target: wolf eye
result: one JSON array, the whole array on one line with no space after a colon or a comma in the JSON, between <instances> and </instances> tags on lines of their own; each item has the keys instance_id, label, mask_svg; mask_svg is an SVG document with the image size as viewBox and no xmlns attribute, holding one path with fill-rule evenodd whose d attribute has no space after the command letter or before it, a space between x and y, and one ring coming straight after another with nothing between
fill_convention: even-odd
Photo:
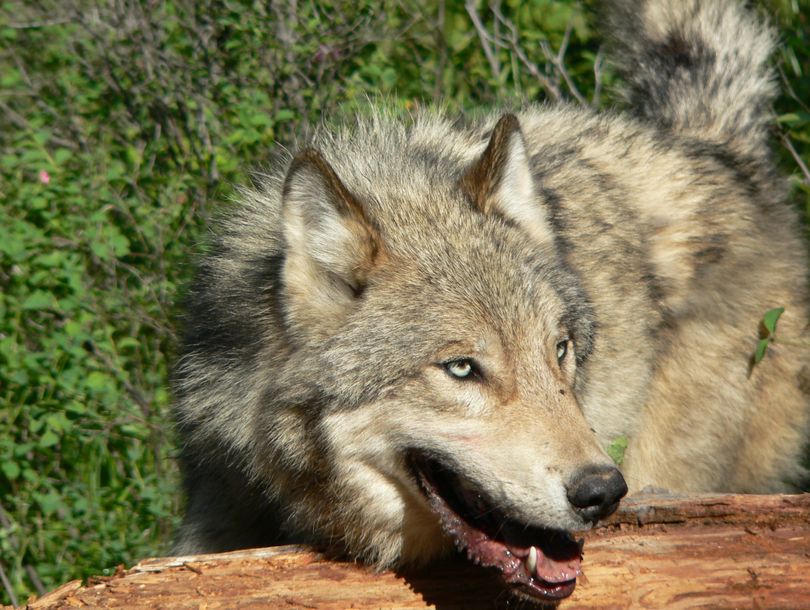
<instances>
[{"instance_id":1,"label":"wolf eye","mask_svg":"<svg viewBox=\"0 0 810 610\"><path fill-rule=\"evenodd\" d=\"M466 358L449 361L442 364L445 371L451 376L458 379L470 379L476 376L477 369L473 360Z\"/></svg>"},{"instance_id":2,"label":"wolf eye","mask_svg":"<svg viewBox=\"0 0 810 610\"><path fill-rule=\"evenodd\" d=\"M568 351L568 345L569 341L567 338L566 340L558 342L556 346L556 353L559 365L560 363L561 365L566 356Z\"/></svg>"}]
</instances>

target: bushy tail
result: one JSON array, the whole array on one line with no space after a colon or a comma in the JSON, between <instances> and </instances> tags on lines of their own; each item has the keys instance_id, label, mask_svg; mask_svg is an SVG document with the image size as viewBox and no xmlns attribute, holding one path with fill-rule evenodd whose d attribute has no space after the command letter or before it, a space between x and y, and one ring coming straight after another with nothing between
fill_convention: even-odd
<instances>
[{"instance_id":1,"label":"bushy tail","mask_svg":"<svg viewBox=\"0 0 810 610\"><path fill-rule=\"evenodd\" d=\"M613 57L628 84L628 99L640 116L680 133L725 144L737 153L756 159L767 155L766 137L772 102L776 93L773 71L768 64L775 42L774 32L739 0L609 0L606 4L607 35L613 46Z\"/></svg>"}]
</instances>

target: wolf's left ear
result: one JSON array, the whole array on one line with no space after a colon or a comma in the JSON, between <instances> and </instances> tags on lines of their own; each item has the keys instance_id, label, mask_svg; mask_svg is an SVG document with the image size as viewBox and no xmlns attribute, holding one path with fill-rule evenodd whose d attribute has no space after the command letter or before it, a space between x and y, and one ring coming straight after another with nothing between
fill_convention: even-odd
<instances>
[{"instance_id":1,"label":"wolf's left ear","mask_svg":"<svg viewBox=\"0 0 810 610\"><path fill-rule=\"evenodd\" d=\"M282 205L283 233L286 245L283 278L286 307L290 324L314 339L322 339L339 327L347 310L362 293L369 273L381 251L381 243L378 233L368 218L363 206L347 188L330 165L317 150L307 149L298 154L291 163L283 188Z\"/></svg>"},{"instance_id":2,"label":"wolf's left ear","mask_svg":"<svg viewBox=\"0 0 810 610\"><path fill-rule=\"evenodd\" d=\"M506 113L496 124L487 147L460 179L460 187L478 209L485 214L497 213L515 222L541 243L553 240L553 233L542 204L537 195L524 139L517 116Z\"/></svg>"}]
</instances>

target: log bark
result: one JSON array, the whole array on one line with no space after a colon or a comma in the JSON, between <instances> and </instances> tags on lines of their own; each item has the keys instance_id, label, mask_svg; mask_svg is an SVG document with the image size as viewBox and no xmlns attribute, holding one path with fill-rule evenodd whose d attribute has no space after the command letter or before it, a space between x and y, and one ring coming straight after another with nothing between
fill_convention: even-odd
<instances>
[{"instance_id":1,"label":"log bark","mask_svg":"<svg viewBox=\"0 0 810 610\"><path fill-rule=\"evenodd\" d=\"M560 609L625 608L810 608L810 494L758 496L638 496L625 501L621 509L608 522L586 534L583 571L574 594L560 604ZM376 572L355 563L330 560L317 551L293 546L184 557L146 559L127 571L122 569L112 577L71 582L27 606L32 610L90 607L133 608L311 608L320 610L369 609L487 609L510 606L506 595L493 574L459 559L444 560L414 573Z\"/></svg>"}]
</instances>

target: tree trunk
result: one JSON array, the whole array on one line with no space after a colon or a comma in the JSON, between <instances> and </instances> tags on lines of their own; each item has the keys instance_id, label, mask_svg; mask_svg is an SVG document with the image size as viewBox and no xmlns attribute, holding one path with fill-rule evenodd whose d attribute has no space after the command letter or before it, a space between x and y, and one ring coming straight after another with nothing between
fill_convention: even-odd
<instances>
[{"instance_id":1,"label":"tree trunk","mask_svg":"<svg viewBox=\"0 0 810 610\"><path fill-rule=\"evenodd\" d=\"M560 609L617 608L810 608L810 494L758 496L729 495L680 497L655 495L627 499L618 513L604 524L585 535L583 573L572 596L560 604ZM88 607L143 608L312 608L322 610L348 609L495 608L506 605L507 597L493 575L458 558L436 563L420 571L405 573L377 573L362 565L330 560L314 550L290 546L218 554L144 560L130 570L121 569L112 577L71 582L27 606L32 609Z\"/></svg>"}]
</instances>

